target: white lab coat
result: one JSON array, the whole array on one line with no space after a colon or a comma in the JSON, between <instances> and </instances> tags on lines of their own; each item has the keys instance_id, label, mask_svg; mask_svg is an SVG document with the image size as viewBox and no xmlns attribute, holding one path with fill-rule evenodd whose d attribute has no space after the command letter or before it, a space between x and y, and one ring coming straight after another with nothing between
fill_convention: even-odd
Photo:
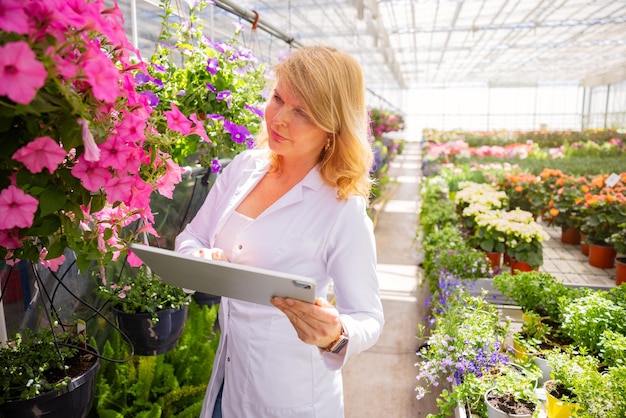
<instances>
[{"instance_id":1,"label":"white lab coat","mask_svg":"<svg viewBox=\"0 0 626 418\"><path fill-rule=\"evenodd\" d=\"M344 356L324 352L301 341L286 316L276 308L223 298L220 309L221 336L201 416L210 418L218 392L225 376L222 409L224 418L305 417L330 418L343 417L343 390L340 369L349 358L373 346L381 333L384 321L376 273L376 253L372 222L367 215L364 198L352 197L345 201L337 199L335 190L324 183L315 167L305 178L260 215L238 236L232 248L225 249L230 261L310 277L316 280L317 297L327 297L331 282L342 322L350 338ZM199 247L211 248L226 220L268 170L265 150L251 150L239 154L218 177L198 214L176 239L176 250L189 254Z\"/></svg>"}]
</instances>

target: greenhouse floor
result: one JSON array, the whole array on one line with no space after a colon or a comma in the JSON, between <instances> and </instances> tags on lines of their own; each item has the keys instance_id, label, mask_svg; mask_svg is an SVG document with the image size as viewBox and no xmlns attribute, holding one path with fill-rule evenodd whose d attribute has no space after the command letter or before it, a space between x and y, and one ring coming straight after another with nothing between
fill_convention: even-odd
<instances>
[{"instance_id":1,"label":"greenhouse floor","mask_svg":"<svg viewBox=\"0 0 626 418\"><path fill-rule=\"evenodd\" d=\"M424 343L417 338L418 326L425 323L427 312L425 301L429 294L426 286L421 286L421 271L418 266L418 249L415 240L419 207L419 191L421 176L420 143L407 141L404 151L391 162L388 174L393 181L387 200L380 203L374 216L378 258L378 273L386 323L382 335L375 346L350 360L344 368L345 418L393 417L402 418L424 417L430 413L438 413L436 402L437 393L433 393L420 400L415 399L417 349ZM579 245L570 245L560 242L560 228L544 226L551 238L544 243L544 263L539 270L551 274L564 283L576 286L603 287L615 287L615 269L601 269L590 266L586 256L581 253Z\"/></svg>"},{"instance_id":2,"label":"greenhouse floor","mask_svg":"<svg viewBox=\"0 0 626 418\"><path fill-rule=\"evenodd\" d=\"M561 242L561 229L557 227L549 227L544 224L544 228L552 238L544 243L544 262L539 270L551 274L565 283L573 285L595 287L611 287L615 286L615 268L607 269L602 269L591 266L588 262L588 257L582 254L580 245L565 244Z\"/></svg>"}]
</instances>

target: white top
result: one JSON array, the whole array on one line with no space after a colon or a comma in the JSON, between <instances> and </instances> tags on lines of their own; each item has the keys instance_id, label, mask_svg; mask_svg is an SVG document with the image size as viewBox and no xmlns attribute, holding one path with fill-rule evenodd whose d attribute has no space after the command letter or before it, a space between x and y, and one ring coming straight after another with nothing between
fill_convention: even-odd
<instances>
[{"instance_id":1,"label":"white top","mask_svg":"<svg viewBox=\"0 0 626 418\"><path fill-rule=\"evenodd\" d=\"M224 249L229 259L233 262L305 276L316 280L317 297L326 297L332 282L340 318L350 338L346 351L341 355L323 352L315 346L303 343L285 315L278 308L222 298L219 315L221 336L201 416L210 418L219 388L224 380L222 410L224 418L305 417L330 418L343 417L343 391L340 369L349 358L373 346L381 333L384 321L376 273L376 254L372 221L367 217L365 200L356 196L343 201L337 199L335 190L324 183L316 169L255 219L248 222L233 214L236 208L268 170L266 151L250 150L239 154L218 177L197 215L176 240L176 250L189 254L201 247L219 247Z\"/></svg>"}]
</instances>

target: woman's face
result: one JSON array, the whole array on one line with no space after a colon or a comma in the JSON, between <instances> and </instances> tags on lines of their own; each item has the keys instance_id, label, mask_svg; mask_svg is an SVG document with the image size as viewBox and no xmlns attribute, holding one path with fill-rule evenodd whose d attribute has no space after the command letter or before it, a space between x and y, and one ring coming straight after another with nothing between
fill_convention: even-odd
<instances>
[{"instance_id":1,"label":"woman's face","mask_svg":"<svg viewBox=\"0 0 626 418\"><path fill-rule=\"evenodd\" d=\"M319 156L328 139L328 134L320 128L311 120L299 99L293 93L289 86L278 81L265 110L265 118L268 134L268 143L271 150L286 159L306 161L311 160L316 163Z\"/></svg>"}]
</instances>

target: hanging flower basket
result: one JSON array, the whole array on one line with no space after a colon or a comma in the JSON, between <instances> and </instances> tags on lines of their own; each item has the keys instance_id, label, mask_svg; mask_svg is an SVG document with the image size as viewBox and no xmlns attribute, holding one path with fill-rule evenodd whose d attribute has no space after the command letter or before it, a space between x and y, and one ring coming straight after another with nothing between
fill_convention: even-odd
<instances>
[{"instance_id":1,"label":"hanging flower basket","mask_svg":"<svg viewBox=\"0 0 626 418\"><path fill-rule=\"evenodd\" d=\"M95 391L95 378L101 362L98 352L94 347L88 346L88 351L80 351L75 358L78 367L88 367L85 372L73 378L65 388L52 390L31 399L9 400L0 405L0 416L15 418L30 418L44 416L48 418L84 418L89 414ZM73 364L73 358L66 363Z\"/></svg>"},{"instance_id":2,"label":"hanging flower basket","mask_svg":"<svg viewBox=\"0 0 626 418\"><path fill-rule=\"evenodd\" d=\"M151 356L165 353L175 348L182 334L187 317L188 311L188 305L183 305L182 307L174 309L167 309L156 312L157 322L153 321L153 314L149 313L127 313L112 307L112 311L117 319L118 326L123 333L128 337L133 347L134 355Z\"/></svg>"}]
</instances>

